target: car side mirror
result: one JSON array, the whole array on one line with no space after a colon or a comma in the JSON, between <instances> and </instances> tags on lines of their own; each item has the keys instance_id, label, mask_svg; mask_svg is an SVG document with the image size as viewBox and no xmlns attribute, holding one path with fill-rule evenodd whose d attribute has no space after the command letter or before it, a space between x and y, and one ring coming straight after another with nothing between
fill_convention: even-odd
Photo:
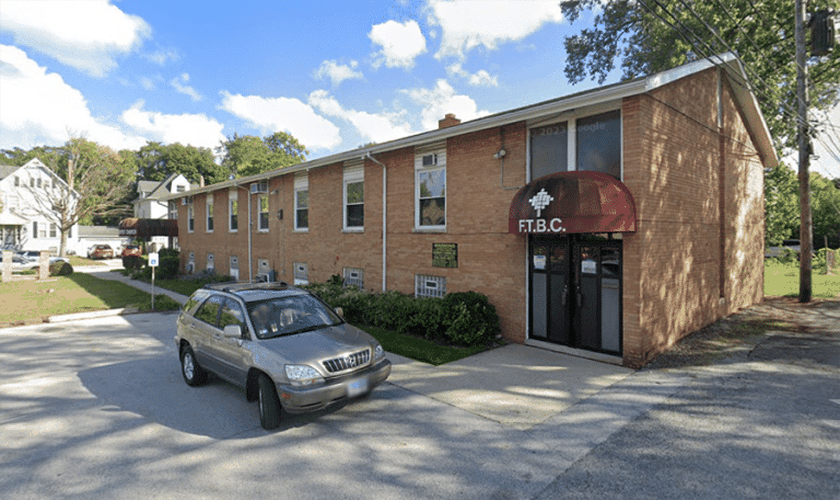
<instances>
[{"instance_id":1,"label":"car side mirror","mask_svg":"<svg viewBox=\"0 0 840 500\"><path fill-rule=\"evenodd\" d=\"M229 338L241 339L242 335L241 325L228 325L224 327L223 334L224 337Z\"/></svg>"},{"instance_id":2,"label":"car side mirror","mask_svg":"<svg viewBox=\"0 0 840 500\"><path fill-rule=\"evenodd\" d=\"M344 319L344 312L342 307L337 307L334 309L337 315L342 319Z\"/></svg>"}]
</instances>

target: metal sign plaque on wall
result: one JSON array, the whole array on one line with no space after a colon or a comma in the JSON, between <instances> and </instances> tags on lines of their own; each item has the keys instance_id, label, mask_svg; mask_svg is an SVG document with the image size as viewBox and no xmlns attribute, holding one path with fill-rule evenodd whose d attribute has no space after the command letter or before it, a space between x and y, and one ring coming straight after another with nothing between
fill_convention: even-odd
<instances>
[{"instance_id":1,"label":"metal sign plaque on wall","mask_svg":"<svg viewBox=\"0 0 840 500\"><path fill-rule=\"evenodd\" d=\"M458 268L458 258L457 243L432 243L432 263L433 267L454 268Z\"/></svg>"}]
</instances>

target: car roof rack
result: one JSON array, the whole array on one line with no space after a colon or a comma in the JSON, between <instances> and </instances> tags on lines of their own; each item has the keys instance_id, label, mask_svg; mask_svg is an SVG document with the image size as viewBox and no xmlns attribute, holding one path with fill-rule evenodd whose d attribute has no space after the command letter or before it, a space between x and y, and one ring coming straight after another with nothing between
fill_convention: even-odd
<instances>
[{"instance_id":1,"label":"car roof rack","mask_svg":"<svg viewBox=\"0 0 840 500\"><path fill-rule=\"evenodd\" d=\"M203 287L205 288L227 292L234 292L247 289L248 290L286 290L290 285L284 281L268 282L237 281L239 282L224 282L208 284Z\"/></svg>"}]
</instances>

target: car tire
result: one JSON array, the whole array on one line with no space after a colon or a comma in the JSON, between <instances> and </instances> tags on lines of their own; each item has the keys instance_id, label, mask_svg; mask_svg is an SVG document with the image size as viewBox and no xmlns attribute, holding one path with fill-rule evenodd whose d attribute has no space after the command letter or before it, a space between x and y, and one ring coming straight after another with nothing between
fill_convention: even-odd
<instances>
[{"instance_id":1,"label":"car tire","mask_svg":"<svg viewBox=\"0 0 840 500\"><path fill-rule=\"evenodd\" d=\"M261 374L258 379L258 401L260 420L261 426L266 430L272 430L278 427L280 423L282 408L277 394L276 387L272 380L264 374Z\"/></svg>"},{"instance_id":2,"label":"car tire","mask_svg":"<svg viewBox=\"0 0 840 500\"><path fill-rule=\"evenodd\" d=\"M181 373L186 383L190 386L194 387L199 386L205 383L207 379L207 373L197 362L193 351L190 346L185 346L181 351Z\"/></svg>"}]
</instances>

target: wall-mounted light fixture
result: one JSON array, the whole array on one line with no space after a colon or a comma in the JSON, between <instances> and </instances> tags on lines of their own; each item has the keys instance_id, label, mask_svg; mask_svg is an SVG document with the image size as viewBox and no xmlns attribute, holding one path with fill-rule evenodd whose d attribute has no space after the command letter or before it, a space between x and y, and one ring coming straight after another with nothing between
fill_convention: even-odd
<instances>
[{"instance_id":1,"label":"wall-mounted light fixture","mask_svg":"<svg viewBox=\"0 0 840 500\"><path fill-rule=\"evenodd\" d=\"M494 153L494 158L499 159L504 158L504 157L506 154L506 150L504 149L500 149L495 155Z\"/></svg>"}]
</instances>

